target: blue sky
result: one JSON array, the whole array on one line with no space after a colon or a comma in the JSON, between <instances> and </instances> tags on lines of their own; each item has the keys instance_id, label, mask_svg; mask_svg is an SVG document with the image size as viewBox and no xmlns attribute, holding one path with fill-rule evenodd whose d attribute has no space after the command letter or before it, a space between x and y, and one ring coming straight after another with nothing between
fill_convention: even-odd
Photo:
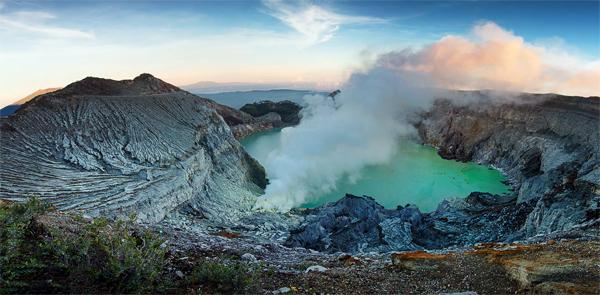
<instances>
[{"instance_id":1,"label":"blue sky","mask_svg":"<svg viewBox=\"0 0 600 295\"><path fill-rule=\"evenodd\" d=\"M583 63L600 60L600 35L599 2L518 1L502 2L474 1L441 2L425 1L314 1L310 2L246 1L0 1L0 106L40 88L61 86L89 75L123 79L130 78L142 72L149 72L175 84L182 85L199 81L292 83L323 89L334 87L345 79L350 72L362 66L378 54L405 48L419 49L448 35L468 36L476 24L488 21L523 39L529 44L557 50Z\"/></svg>"}]
</instances>

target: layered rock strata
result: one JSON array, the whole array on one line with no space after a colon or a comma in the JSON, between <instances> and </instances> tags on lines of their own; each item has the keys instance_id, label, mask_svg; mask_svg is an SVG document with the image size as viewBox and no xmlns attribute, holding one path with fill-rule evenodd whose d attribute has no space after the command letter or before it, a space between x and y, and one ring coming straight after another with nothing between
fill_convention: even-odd
<instances>
[{"instance_id":1,"label":"layered rock strata","mask_svg":"<svg viewBox=\"0 0 600 295\"><path fill-rule=\"evenodd\" d=\"M16 114L2 120L1 125L0 166L0 198L19 201L34 196L50 201L61 209L82 210L92 215L122 216L136 213L139 221L152 223L160 221L173 212L182 212L215 221L227 222L250 210L255 198L266 184L264 169L247 154L235 138L226 122L230 118L219 116L223 111L212 102L183 91L148 74L144 74L132 80L117 81L97 78L87 78L69 85L61 90L40 96L25 104Z\"/></svg>"}]
</instances>

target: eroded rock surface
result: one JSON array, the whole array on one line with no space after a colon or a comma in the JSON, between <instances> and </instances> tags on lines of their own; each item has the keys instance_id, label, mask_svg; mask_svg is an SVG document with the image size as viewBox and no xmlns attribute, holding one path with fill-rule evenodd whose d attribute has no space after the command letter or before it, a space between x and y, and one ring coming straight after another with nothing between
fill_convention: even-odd
<instances>
[{"instance_id":1,"label":"eroded rock surface","mask_svg":"<svg viewBox=\"0 0 600 295\"><path fill-rule=\"evenodd\" d=\"M245 152L236 139L258 131L296 122L297 108L289 114L281 111L277 104L259 103L249 114L187 93L146 73L132 80L117 81L87 77L56 92L40 96L27 103L16 115L3 119L0 127L2 134L0 184L0 197L16 201L35 196L51 201L63 209L79 209L94 215L121 216L136 213L140 221L150 223L164 221L163 225L193 231L206 219L218 228L243 232L257 240L283 242L288 247L302 247L325 252L377 252L465 247L476 243L539 239L592 232L596 237L600 214L600 171L598 158L600 99L554 96L524 96L519 103L495 103L484 100L458 106L442 99L415 124L424 142L436 146L443 157L466 161L472 160L501 168L511 179L516 194L500 196L474 192L466 198L443 201L434 212L424 213L412 204L392 210L383 208L371 198L348 195L337 202L312 209L285 214L252 211L252 205L267 183L264 169Z\"/></svg>"},{"instance_id":2,"label":"eroded rock surface","mask_svg":"<svg viewBox=\"0 0 600 295\"><path fill-rule=\"evenodd\" d=\"M231 221L250 209L266 182L264 169L245 152L233 135L229 127L218 112L223 112L215 103L183 91L148 74L144 74L132 80L117 81L90 77L71 84L61 90L37 97L23 106L15 115L2 120L0 155L0 196L5 199L20 200L34 196L50 201L62 209L84 210L93 215L121 216L136 213L141 222L158 222L175 211L214 221Z\"/></svg>"}]
</instances>

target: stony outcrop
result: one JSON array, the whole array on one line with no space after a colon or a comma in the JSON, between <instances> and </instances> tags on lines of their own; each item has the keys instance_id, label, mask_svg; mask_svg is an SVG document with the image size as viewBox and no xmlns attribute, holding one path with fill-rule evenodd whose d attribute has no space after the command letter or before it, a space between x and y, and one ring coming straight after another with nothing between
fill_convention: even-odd
<instances>
[{"instance_id":1,"label":"stony outcrop","mask_svg":"<svg viewBox=\"0 0 600 295\"><path fill-rule=\"evenodd\" d=\"M295 247L299 246L326 252L350 252L350 253L375 251L380 252L426 249L438 249L454 247L462 247L482 242L509 241L519 237L517 233L525 222L528 214L534 208L529 204L516 204L513 197L474 192L465 199L454 199L443 201L434 212L422 213L415 205L399 206L396 210L385 209L372 198L367 196L359 197L348 194L340 200L305 212L306 218L296 229L292 230L286 244Z\"/></svg>"},{"instance_id":2,"label":"stony outcrop","mask_svg":"<svg viewBox=\"0 0 600 295\"><path fill-rule=\"evenodd\" d=\"M14 115L0 121L1 138L0 155L0 198L14 200L37 196L52 202L60 208L81 210L93 215L121 216L136 213L141 222L154 223L164 220L162 225L195 230L199 219L207 219L218 227L238 230L258 240L279 241L290 247L303 247L326 252L356 252L459 248L477 243L539 239L585 233L598 228L600 215L600 170L599 151L600 99L546 95L542 96L526 95L513 102L498 103L485 97L462 105L441 99L415 123L423 142L437 147L442 157L464 161L476 161L503 169L516 193L502 196L473 192L466 198L443 201L434 212L424 213L412 204L392 210L383 208L371 198L348 195L340 200L314 209L296 210L288 214L251 211L252 205L267 183L264 169L244 151L237 140L254 132L297 123L299 107L295 105L264 102L245 107L247 113L187 93L146 73L132 80L117 81L89 77L57 91L34 98Z\"/></svg>"},{"instance_id":3,"label":"stony outcrop","mask_svg":"<svg viewBox=\"0 0 600 295\"><path fill-rule=\"evenodd\" d=\"M181 90L148 74L143 74L132 80L118 81L88 77L57 91L37 97L27 103L14 115L1 120L0 171L0 199L19 200L34 196L50 201L62 209L82 210L92 215L120 216L136 213L139 221L152 223L157 222L174 213L190 214L216 222L228 222L249 211L254 201L266 184L264 169L244 151L226 123L232 118L218 115L225 111L214 103Z\"/></svg>"},{"instance_id":4,"label":"stony outcrop","mask_svg":"<svg viewBox=\"0 0 600 295\"><path fill-rule=\"evenodd\" d=\"M258 242L238 232L220 231L200 233L169 227L151 227L165 242L160 246L168 249L159 279L169 285L169 291L185 293L192 289L203 293L230 292L235 283L223 283L222 287L210 283L199 286L188 279L196 276L195 270L208 261L218 269L230 270L233 264L241 269L232 274L243 273L252 279L249 285L234 292L246 294L274 294L282 290L298 293L361 294L596 294L600 272L600 241L578 240L551 240L546 243L527 244L517 243L485 243L466 249L442 251L418 251L383 253L330 254L299 248L289 248L272 241ZM69 237L81 233L90 220L59 211L52 211L31 219L36 231L36 240L42 238L47 241L54 238ZM42 281L52 280L52 287L60 286L57 282L64 282L65 271L46 273ZM30 292L51 292L48 285L31 284ZM78 290L98 290L97 285L84 285L87 281L83 280ZM113 235L114 224L109 222L102 234ZM147 230L133 225L134 233ZM0 211L8 204L0 200ZM154 292L165 291L160 285ZM45 265L55 265L44 260Z\"/></svg>"},{"instance_id":5,"label":"stony outcrop","mask_svg":"<svg viewBox=\"0 0 600 295\"><path fill-rule=\"evenodd\" d=\"M380 223L393 215L393 211L384 209L381 205L377 204L374 199L367 197L359 197L348 194L337 202L327 204L316 209L308 210L305 222L300 228L292 231L285 245L293 247L303 247L319 251L336 252L359 252L378 247L384 242L384 235L381 228Z\"/></svg>"},{"instance_id":6,"label":"stony outcrop","mask_svg":"<svg viewBox=\"0 0 600 295\"><path fill-rule=\"evenodd\" d=\"M278 127L282 127L286 126L295 125L300 122L300 114L301 106L291 101L286 100L278 102L266 101L262 101L254 103L244 105L240 110L253 116L254 117L260 117L265 116L269 114L276 114L280 116L281 120Z\"/></svg>"},{"instance_id":7,"label":"stony outcrop","mask_svg":"<svg viewBox=\"0 0 600 295\"><path fill-rule=\"evenodd\" d=\"M276 102L266 101L262 101L257 103L249 104L244 105L239 111L225 106L219 105L223 108L227 108L227 112L219 111L220 114L225 114L224 118L231 117L231 113L236 114L235 119L231 119L227 122L231 127L232 131L237 139L241 139L254 133L298 124L300 120L300 106L290 101Z\"/></svg>"}]
</instances>

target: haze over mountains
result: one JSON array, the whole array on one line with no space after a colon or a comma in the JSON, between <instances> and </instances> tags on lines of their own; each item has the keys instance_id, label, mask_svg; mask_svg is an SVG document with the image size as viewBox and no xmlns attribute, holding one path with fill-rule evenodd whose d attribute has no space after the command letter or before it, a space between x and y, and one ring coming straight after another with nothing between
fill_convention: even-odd
<instances>
[{"instance_id":1,"label":"haze over mountains","mask_svg":"<svg viewBox=\"0 0 600 295\"><path fill-rule=\"evenodd\" d=\"M200 82L189 85L183 86L181 88L195 94L209 98L221 104L229 106L237 109L246 104L264 100L269 100L274 102L288 100L301 105L303 104L303 96L308 95L321 94L325 95L329 92L324 92L313 90L312 85L308 83L304 84L282 83L277 84L232 82L230 83L208 82ZM61 89L60 87L51 88L40 89L0 109L0 116L7 116L12 114L23 104L37 96ZM299 88L302 86L307 86L304 88Z\"/></svg>"},{"instance_id":2,"label":"haze over mountains","mask_svg":"<svg viewBox=\"0 0 600 295\"><path fill-rule=\"evenodd\" d=\"M19 105L23 104L27 102L33 98L40 95L56 91L57 90L62 89L59 87L53 87L55 88L50 88L40 89L25 97L15 102L14 105Z\"/></svg>"},{"instance_id":3,"label":"haze over mountains","mask_svg":"<svg viewBox=\"0 0 600 295\"><path fill-rule=\"evenodd\" d=\"M304 104L303 99L304 95L327 94L332 89L327 89L323 91L316 90L314 83L258 83L236 82L223 83L206 81L183 86L181 88L204 97L210 98L222 104L230 106L235 108L239 108L246 104L263 100L278 101L288 100L300 104Z\"/></svg>"},{"instance_id":4,"label":"haze over mountains","mask_svg":"<svg viewBox=\"0 0 600 295\"><path fill-rule=\"evenodd\" d=\"M300 105L304 105L305 103L303 98L307 95L313 95L317 94L322 95L327 95L327 92L319 92L307 90L298 90L277 89L273 90L263 90L241 91L214 93L198 93L194 92L195 94L212 99L219 103L236 108L240 108L246 104L264 100L268 100L276 102L286 100L288 100Z\"/></svg>"},{"instance_id":5,"label":"haze over mountains","mask_svg":"<svg viewBox=\"0 0 600 295\"><path fill-rule=\"evenodd\" d=\"M7 116L13 113L18 109L19 109L21 105L38 96L41 95L59 90L61 88L56 87L54 88L50 88L40 89L22 98L17 100L13 103L0 109L0 117Z\"/></svg>"},{"instance_id":6,"label":"haze over mountains","mask_svg":"<svg viewBox=\"0 0 600 295\"><path fill-rule=\"evenodd\" d=\"M249 82L225 82L201 81L192 84L179 86L183 89L195 93L209 93L232 92L240 91L242 92L256 90L271 90L275 89L296 90L323 90L314 83L306 82L285 82L271 83Z\"/></svg>"}]
</instances>

